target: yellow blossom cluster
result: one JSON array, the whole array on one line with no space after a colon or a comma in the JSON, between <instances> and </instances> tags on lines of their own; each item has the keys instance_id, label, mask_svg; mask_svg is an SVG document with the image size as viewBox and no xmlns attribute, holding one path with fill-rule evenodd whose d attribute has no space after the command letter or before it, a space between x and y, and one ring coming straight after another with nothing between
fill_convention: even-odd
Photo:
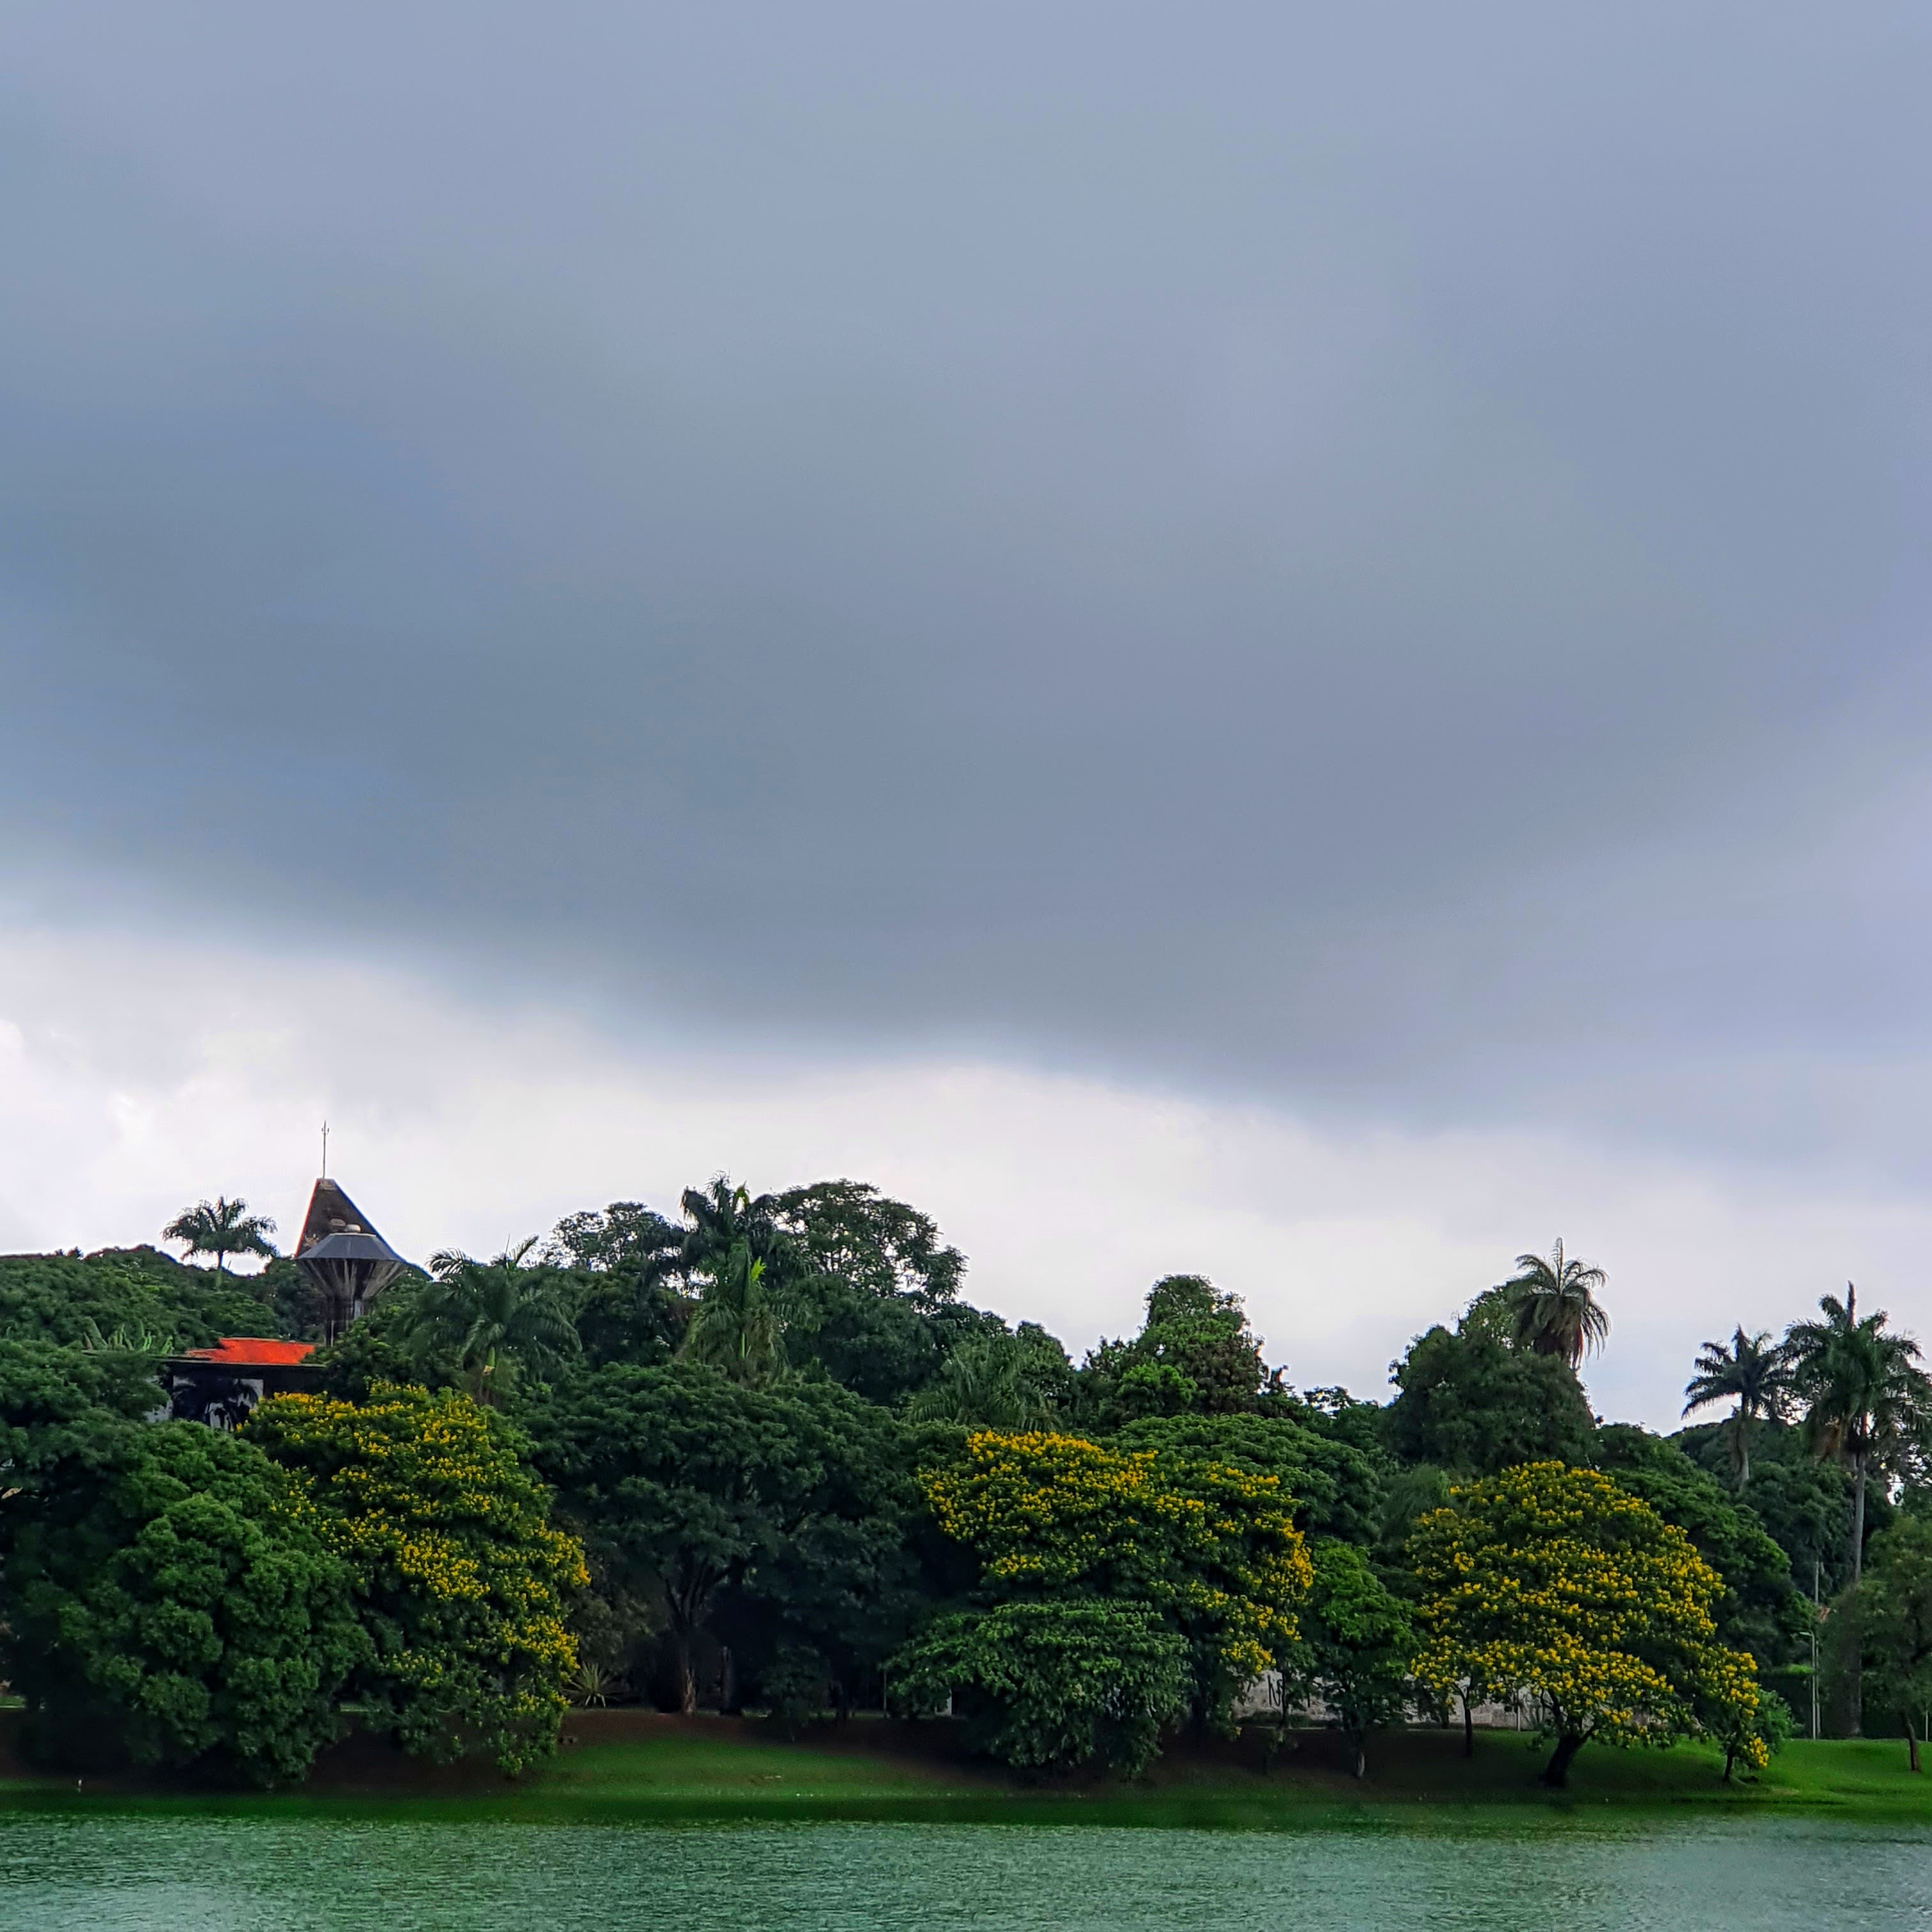
<instances>
[{"instance_id":1,"label":"yellow blossom cluster","mask_svg":"<svg viewBox=\"0 0 1932 1932\"><path fill-rule=\"evenodd\" d=\"M384 1387L361 1405L314 1395L281 1395L260 1403L247 1424L248 1435L277 1460L305 1478L314 1517L328 1542L349 1562L378 1654L378 1672L394 1697L422 1713L424 1726L458 1725L490 1736L506 1762L566 1708L562 1685L577 1663L574 1642L565 1625L563 1593L588 1581L581 1544L548 1523L547 1496L496 1434L486 1412L464 1395Z\"/></svg>"},{"instance_id":2,"label":"yellow blossom cluster","mask_svg":"<svg viewBox=\"0 0 1932 1932\"><path fill-rule=\"evenodd\" d=\"M1409 1542L1411 1560L1426 1594L1419 1612L1426 1639L1414 1672L1441 1692L1504 1697L1528 1693L1560 1734L1624 1744L1662 1744L1704 1729L1714 1712L1750 1717L1758 1702L1753 1658L1718 1643L1712 1611L1724 1586L1684 1534L1603 1473L1549 1462L1525 1465L1452 1491L1449 1505L1419 1520ZM1765 1747L1754 1737L1741 1752L1748 1762L1762 1762Z\"/></svg>"},{"instance_id":3,"label":"yellow blossom cluster","mask_svg":"<svg viewBox=\"0 0 1932 1932\"><path fill-rule=\"evenodd\" d=\"M988 1431L970 1436L964 1465L928 1473L921 1480L941 1530L980 1557L988 1583L1007 1597L1079 1592L1147 1602L1168 1616L1196 1642L1224 1686L1237 1685L1272 1665L1298 1635L1294 1607L1308 1591L1312 1574L1303 1540L1292 1521L1294 1502L1275 1478L1211 1462L1112 1450L1081 1438L1048 1432L1004 1434Z\"/></svg>"}]
</instances>

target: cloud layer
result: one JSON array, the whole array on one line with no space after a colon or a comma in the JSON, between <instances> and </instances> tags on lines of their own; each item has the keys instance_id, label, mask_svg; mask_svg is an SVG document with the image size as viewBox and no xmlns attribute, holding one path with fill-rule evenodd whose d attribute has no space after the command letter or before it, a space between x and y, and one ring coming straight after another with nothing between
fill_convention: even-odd
<instances>
[{"instance_id":1,"label":"cloud layer","mask_svg":"<svg viewBox=\"0 0 1932 1932\"><path fill-rule=\"evenodd\" d=\"M578 1208L638 1197L669 1208L679 1190L724 1167L760 1189L844 1174L868 1178L932 1212L969 1255L968 1294L1015 1319L1043 1319L1078 1354L1102 1334L1133 1331L1147 1285L1162 1271L1202 1270L1243 1294L1270 1354L1305 1386L1342 1382L1376 1398L1408 1339L1501 1276L1523 1243L1562 1234L1611 1269L1612 1345L1588 1378L1604 1412L1670 1426L1696 1343L1738 1322L1781 1328L1844 1270L1910 1324L1932 1315L1916 1276L1932 1216L1916 1196L1816 1188L1795 1198L1748 1174L1605 1156L1570 1137L1532 1132L1341 1132L1284 1112L970 1060L772 1059L674 1040L620 1041L543 1010L454 1002L434 982L362 964L252 956L174 930L158 964L147 933L73 937L14 927L0 966L0 1249L149 1240L182 1205L219 1185L296 1226L327 1117L335 1171L393 1241L418 1258L448 1244L489 1252Z\"/></svg>"},{"instance_id":2,"label":"cloud layer","mask_svg":"<svg viewBox=\"0 0 1932 1932\"><path fill-rule=\"evenodd\" d=\"M759 1067L811 1066L812 1092L926 1091L936 1070L1199 1117L1300 1122L1321 1148L1532 1146L1507 1250L1556 1228L1599 1250L1627 1175L1748 1200L1800 1216L1926 1198L1928 408L1922 200L1932 33L1919 9L1640 4L1592 17L1537 8L982 6L952 17L838 0L814 9L358 3L298 18L220 0L65 0L15 8L0 99L0 836L15 910L43 933L221 932L228 960L313 956L402 970L452 997L740 1068L733 1132L652 1172L759 1165ZM1430 1220L1437 1157L1352 1166L1398 1192L1348 1223ZM1815 1246L1828 1285L1868 1236L1853 1217ZM270 1026L237 1108L269 1105ZM522 1104L570 1142L561 1087Z\"/></svg>"}]
</instances>

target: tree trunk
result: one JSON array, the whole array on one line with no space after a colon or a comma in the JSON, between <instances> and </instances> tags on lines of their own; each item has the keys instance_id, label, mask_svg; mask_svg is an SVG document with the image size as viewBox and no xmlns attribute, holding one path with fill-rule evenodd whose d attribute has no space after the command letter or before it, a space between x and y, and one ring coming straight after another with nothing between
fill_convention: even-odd
<instances>
[{"instance_id":1,"label":"tree trunk","mask_svg":"<svg viewBox=\"0 0 1932 1932\"><path fill-rule=\"evenodd\" d=\"M674 1672L679 1712L683 1714L693 1714L697 1707L696 1686L689 1634L680 1629L673 1632Z\"/></svg>"},{"instance_id":2,"label":"tree trunk","mask_svg":"<svg viewBox=\"0 0 1932 1932\"><path fill-rule=\"evenodd\" d=\"M1855 1484L1853 1512L1850 1551L1852 1583L1855 1588L1862 1580L1862 1550L1865 1514L1868 1469L1866 1456L1861 1455L1854 1459Z\"/></svg>"},{"instance_id":3,"label":"tree trunk","mask_svg":"<svg viewBox=\"0 0 1932 1932\"><path fill-rule=\"evenodd\" d=\"M1724 1765L1721 1781L1727 1784L1732 1781L1732 1775L1738 1748L1735 1744L1726 1744Z\"/></svg>"},{"instance_id":4,"label":"tree trunk","mask_svg":"<svg viewBox=\"0 0 1932 1932\"><path fill-rule=\"evenodd\" d=\"M1466 1758L1472 1758L1474 1754L1472 1707L1469 1696L1466 1692L1462 1697L1464 1742L1464 1755Z\"/></svg>"},{"instance_id":5,"label":"tree trunk","mask_svg":"<svg viewBox=\"0 0 1932 1932\"><path fill-rule=\"evenodd\" d=\"M1540 1782L1548 1789L1565 1789L1570 1765L1586 1739L1582 1734L1564 1732L1560 1734L1552 1754L1540 1774Z\"/></svg>"},{"instance_id":6,"label":"tree trunk","mask_svg":"<svg viewBox=\"0 0 1932 1932\"><path fill-rule=\"evenodd\" d=\"M1913 1730L1909 1712L1902 1719L1906 1738L1908 1745L1910 1768L1912 1773L1919 1773L1922 1769L1918 1739Z\"/></svg>"},{"instance_id":7,"label":"tree trunk","mask_svg":"<svg viewBox=\"0 0 1932 1932\"><path fill-rule=\"evenodd\" d=\"M1749 1418L1741 1409L1738 1418L1740 1456L1738 1489L1741 1494L1748 1486L1750 1473Z\"/></svg>"},{"instance_id":8,"label":"tree trunk","mask_svg":"<svg viewBox=\"0 0 1932 1932\"><path fill-rule=\"evenodd\" d=\"M1364 1779L1366 1773L1366 1754L1364 1742L1360 1736L1350 1739L1353 1756L1353 1776L1358 1780Z\"/></svg>"},{"instance_id":9,"label":"tree trunk","mask_svg":"<svg viewBox=\"0 0 1932 1932\"><path fill-rule=\"evenodd\" d=\"M1862 1454L1855 1460L1855 1485L1851 1546L1853 1594L1848 1612L1856 1618L1858 1613L1857 1590L1862 1581L1862 1550L1865 1515L1868 1460ZM1852 1736L1862 1735L1862 1648L1858 1632L1854 1629L1851 1648L1852 1668L1850 1728Z\"/></svg>"}]
</instances>

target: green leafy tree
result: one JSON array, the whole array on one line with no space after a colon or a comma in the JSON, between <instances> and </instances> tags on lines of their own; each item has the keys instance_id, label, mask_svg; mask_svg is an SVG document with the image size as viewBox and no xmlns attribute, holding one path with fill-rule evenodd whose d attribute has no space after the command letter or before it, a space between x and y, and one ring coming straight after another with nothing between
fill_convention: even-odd
<instances>
[{"instance_id":1,"label":"green leafy tree","mask_svg":"<svg viewBox=\"0 0 1932 1932\"><path fill-rule=\"evenodd\" d=\"M585 1358L593 1364L618 1360L647 1363L667 1360L680 1344L689 1315L688 1278L682 1261L686 1230L641 1203L618 1202L606 1208L568 1215L558 1222L544 1250L546 1262L569 1273L574 1300L574 1317Z\"/></svg>"},{"instance_id":2,"label":"green leafy tree","mask_svg":"<svg viewBox=\"0 0 1932 1932\"><path fill-rule=\"evenodd\" d=\"M1562 1241L1557 1241L1549 1258L1527 1252L1517 1257L1517 1274L1505 1286L1514 1340L1519 1346L1565 1362L1574 1372L1587 1352L1600 1347L1609 1334L1609 1317L1595 1298L1608 1279L1604 1269L1566 1256Z\"/></svg>"},{"instance_id":3,"label":"green leafy tree","mask_svg":"<svg viewBox=\"0 0 1932 1932\"><path fill-rule=\"evenodd\" d=\"M1071 1598L1046 1600L1015 1600L942 1616L893 1660L895 1698L904 1708L924 1712L942 1708L962 1694L976 1748L1005 1762L1022 1768L1068 1769L1090 1763L1136 1774L1156 1755L1162 1732L1185 1714L1189 1694L1187 1645L1150 1610L1114 1599Z\"/></svg>"},{"instance_id":4,"label":"green leafy tree","mask_svg":"<svg viewBox=\"0 0 1932 1932\"><path fill-rule=\"evenodd\" d=\"M518 1460L512 1436L466 1395L390 1387L360 1406L308 1394L278 1396L259 1403L245 1426L244 1439L308 1480L320 1534L348 1567L370 1652L353 1682L364 1706L412 1752L442 1762L480 1748L511 1772L553 1749L579 1660L565 1621L568 1597L587 1581L580 1545L549 1523L548 1494Z\"/></svg>"},{"instance_id":5,"label":"green leafy tree","mask_svg":"<svg viewBox=\"0 0 1932 1932\"><path fill-rule=\"evenodd\" d=\"M1854 1588L1862 1576L1868 1482L1872 1473L1904 1475L1914 1468L1932 1431L1932 1384L1920 1366L1916 1341L1889 1329L1884 1310L1860 1319L1856 1313L1856 1289L1850 1284L1844 1302L1828 1294L1820 1300L1822 1319L1793 1324L1784 1341L1793 1394L1804 1408L1808 1434L1816 1454L1845 1464L1851 1476L1852 1507L1847 1540L1849 1566Z\"/></svg>"},{"instance_id":6,"label":"green leafy tree","mask_svg":"<svg viewBox=\"0 0 1932 1932\"><path fill-rule=\"evenodd\" d=\"M1762 1666L1808 1648L1810 1610L1793 1584L1786 1553L1766 1532L1753 1508L1740 1503L1711 1472L1696 1464L1676 1446L1632 1425L1612 1425L1598 1430L1593 1461L1623 1488L1648 1504L1664 1521L1684 1530L1701 1557L1722 1580L1723 1591L1713 1610L1720 1642L1751 1653Z\"/></svg>"},{"instance_id":7,"label":"green leafy tree","mask_svg":"<svg viewBox=\"0 0 1932 1932\"><path fill-rule=\"evenodd\" d=\"M0 1576L4 1574L4 1554L30 1525L51 1521L64 1499L92 1492L136 1456L143 1432L142 1420L157 1402L152 1364L139 1356L63 1347L40 1341L0 1338Z\"/></svg>"},{"instance_id":8,"label":"green leafy tree","mask_svg":"<svg viewBox=\"0 0 1932 1932\"><path fill-rule=\"evenodd\" d=\"M931 1216L866 1184L839 1179L788 1190L775 1198L773 1215L788 1238L794 1318L787 1340L789 1356L796 1367L818 1369L869 1400L890 1405L929 1384L952 1349L975 1340L1003 1337L1005 1324L960 1298L966 1262L957 1248L945 1243Z\"/></svg>"},{"instance_id":9,"label":"green leafy tree","mask_svg":"<svg viewBox=\"0 0 1932 1932\"><path fill-rule=\"evenodd\" d=\"M619 1201L602 1210L578 1212L563 1217L556 1225L545 1247L544 1258L555 1264L591 1273L614 1273L645 1268L657 1269L667 1278L676 1271L676 1260L684 1245L685 1230L641 1203Z\"/></svg>"},{"instance_id":10,"label":"green leafy tree","mask_svg":"<svg viewBox=\"0 0 1932 1932\"><path fill-rule=\"evenodd\" d=\"M277 1333L274 1316L256 1292L260 1276L242 1277L184 1264L151 1247L96 1252L0 1256L0 1336L83 1346L116 1333L170 1338L182 1348L208 1346L223 1335Z\"/></svg>"},{"instance_id":11,"label":"green leafy tree","mask_svg":"<svg viewBox=\"0 0 1932 1932\"><path fill-rule=\"evenodd\" d=\"M1360 1550L1334 1538L1323 1538L1312 1547L1312 1581L1308 1597L1299 1613L1302 1634L1284 1677L1328 1706L1352 1752L1357 1778L1366 1773L1367 1738L1375 1731L1401 1723L1409 1689L1409 1666L1419 1644L1409 1608L1384 1585Z\"/></svg>"},{"instance_id":12,"label":"green leafy tree","mask_svg":"<svg viewBox=\"0 0 1932 1932\"><path fill-rule=\"evenodd\" d=\"M532 1237L485 1264L454 1250L440 1252L431 1259L431 1281L417 1294L404 1344L414 1357L453 1356L466 1392L486 1407L501 1406L525 1376L543 1378L560 1372L581 1349L568 1306L547 1270L525 1265L537 1244Z\"/></svg>"},{"instance_id":13,"label":"green leafy tree","mask_svg":"<svg viewBox=\"0 0 1932 1932\"><path fill-rule=\"evenodd\" d=\"M771 1715L780 1721L788 1738L795 1740L806 1725L828 1714L830 1674L825 1658L810 1646L789 1642L780 1645L758 1676L759 1694Z\"/></svg>"},{"instance_id":14,"label":"green leafy tree","mask_svg":"<svg viewBox=\"0 0 1932 1932\"><path fill-rule=\"evenodd\" d=\"M1148 1292L1143 1329L1132 1341L1103 1341L1090 1354L1082 1373L1088 1406L1100 1427L1111 1427L1138 1416L1194 1412L1225 1414L1252 1408L1270 1382L1258 1340L1251 1333L1240 1298L1200 1276L1175 1275L1159 1280Z\"/></svg>"},{"instance_id":15,"label":"green leafy tree","mask_svg":"<svg viewBox=\"0 0 1932 1932\"><path fill-rule=\"evenodd\" d=\"M927 1314L938 1313L957 1301L964 1279L965 1258L956 1247L944 1243L932 1218L866 1184L840 1179L790 1190L773 1198L770 1209L774 1221L790 1238L806 1274L835 1279L856 1293L879 1300L902 1298Z\"/></svg>"},{"instance_id":16,"label":"green leafy tree","mask_svg":"<svg viewBox=\"0 0 1932 1932\"><path fill-rule=\"evenodd\" d=\"M1603 1473L1546 1462L1515 1468L1453 1491L1450 1506L1420 1519L1410 1539L1412 1562L1424 1593L1417 1615L1424 1638L1414 1672L1442 1695L1531 1696L1554 1745L1542 1781L1560 1789L1576 1754L1588 1742L1658 1748L1709 1730L1713 1710L1733 1708L1748 1718L1760 1704L1753 1658L1718 1643L1713 1613L1724 1586L1684 1533ZM1745 1744L1746 1761L1762 1764L1760 1748Z\"/></svg>"},{"instance_id":17,"label":"green leafy tree","mask_svg":"<svg viewBox=\"0 0 1932 1932\"><path fill-rule=\"evenodd\" d=\"M1787 1556L1794 1583L1803 1593L1827 1600L1850 1582L1845 1532L1850 1514L1850 1478L1842 1465L1817 1459L1802 1429L1772 1429L1754 1445L1749 1481L1740 1496ZM1671 1440L1714 1480L1728 1484L1736 1475L1726 1427L1714 1424L1685 1429Z\"/></svg>"},{"instance_id":18,"label":"green leafy tree","mask_svg":"<svg viewBox=\"0 0 1932 1932\"><path fill-rule=\"evenodd\" d=\"M1784 1339L1792 1393L1804 1408L1806 1437L1816 1456L1843 1465L1850 1478L1851 1508L1845 1540L1850 1582L1834 1647L1845 1667L1838 1678L1847 1704L1840 1717L1855 1735L1862 1728L1862 1646L1857 1623L1864 1606L1861 1584L1868 1523L1870 1478L1906 1477L1916 1472L1932 1433L1932 1384L1919 1365L1919 1348L1912 1338L1891 1329L1885 1311L1858 1318L1854 1287L1850 1282L1844 1303L1828 1294L1820 1300L1820 1319L1792 1324Z\"/></svg>"},{"instance_id":19,"label":"green leafy tree","mask_svg":"<svg viewBox=\"0 0 1932 1932\"><path fill-rule=\"evenodd\" d=\"M1925 1714L1932 1709L1932 1522L1906 1516L1873 1541L1872 1561L1858 1588L1856 1624L1868 1699L1894 1713L1905 1735L1911 1771L1918 1772Z\"/></svg>"},{"instance_id":20,"label":"green leafy tree","mask_svg":"<svg viewBox=\"0 0 1932 1932\"><path fill-rule=\"evenodd\" d=\"M216 1273L221 1273L228 1254L250 1255L272 1260L279 1252L271 1238L277 1230L274 1219L251 1213L245 1200L219 1196L213 1202L205 1200L176 1217L163 1231L163 1238L183 1242L187 1254L208 1253L214 1256Z\"/></svg>"},{"instance_id":21,"label":"green leafy tree","mask_svg":"<svg viewBox=\"0 0 1932 1932\"><path fill-rule=\"evenodd\" d=\"M1780 1422L1784 1419L1790 1378L1783 1348L1772 1343L1768 1330L1748 1334L1739 1325L1729 1347L1718 1342L1705 1342L1695 1362L1693 1376L1685 1389L1684 1418L1721 1401L1734 1400L1735 1408L1727 1424L1738 1487L1742 1492L1749 1484L1751 1430L1756 1421Z\"/></svg>"},{"instance_id":22,"label":"green leafy tree","mask_svg":"<svg viewBox=\"0 0 1932 1932\"><path fill-rule=\"evenodd\" d=\"M169 1423L111 1435L113 1448L56 1492L45 1490L10 1524L3 1588L9 1676L47 1732L68 1742L116 1740L137 1764L181 1766L212 1756L262 1784L299 1778L337 1730L336 1696L366 1649L350 1599L347 1570L316 1533L302 1484L244 1442L190 1423Z\"/></svg>"},{"instance_id":23,"label":"green leafy tree","mask_svg":"<svg viewBox=\"0 0 1932 1932\"><path fill-rule=\"evenodd\" d=\"M1400 1392L1384 1414L1388 1445L1400 1460L1468 1474L1490 1474L1525 1462L1554 1459L1572 1463L1588 1461L1594 1424L1588 1405L1567 1363L1558 1357L1514 1348L1484 1332L1455 1334L1438 1326L1418 1339L1390 1372Z\"/></svg>"},{"instance_id":24,"label":"green leafy tree","mask_svg":"<svg viewBox=\"0 0 1932 1932\"><path fill-rule=\"evenodd\" d=\"M766 1389L740 1384L700 1364L683 1360L658 1368L611 1364L555 1387L528 1414L537 1468L557 1490L560 1510L584 1536L600 1589L662 1600L680 1708L696 1708L695 1646L707 1631L752 1652L789 1642L814 1648L844 1682L868 1672L902 1640L916 1609L916 1557L909 1545L918 1498L910 1481L911 1446L893 1417L828 1384L793 1383ZM753 1676L770 1660L748 1659ZM736 1610L718 1632L719 1612Z\"/></svg>"}]
</instances>

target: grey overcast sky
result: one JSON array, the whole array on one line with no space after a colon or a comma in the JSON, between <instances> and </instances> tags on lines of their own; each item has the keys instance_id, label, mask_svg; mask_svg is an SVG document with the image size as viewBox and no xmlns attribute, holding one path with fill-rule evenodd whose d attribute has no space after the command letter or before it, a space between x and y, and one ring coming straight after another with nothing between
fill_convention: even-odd
<instances>
[{"instance_id":1,"label":"grey overcast sky","mask_svg":"<svg viewBox=\"0 0 1932 1932\"><path fill-rule=\"evenodd\" d=\"M1910 1324L1932 1324L1932 1048L1928 1045L1932 16L1906 4L887 6L109 4L20 0L0 27L0 1244L145 1239L180 1198L238 1186L292 1219L324 1109L373 1214L422 1244L482 1245L614 1192L658 1197L720 1166L762 1185L860 1168L934 1210L974 1258L971 1292L1084 1342L1127 1326L1154 1273L1207 1264L1244 1292L1292 1373L1373 1388L1408 1336L1558 1234L1610 1267L1617 1335L1593 1382L1607 1406L1661 1421L1703 1333L1786 1320L1855 1274Z\"/></svg>"}]
</instances>

